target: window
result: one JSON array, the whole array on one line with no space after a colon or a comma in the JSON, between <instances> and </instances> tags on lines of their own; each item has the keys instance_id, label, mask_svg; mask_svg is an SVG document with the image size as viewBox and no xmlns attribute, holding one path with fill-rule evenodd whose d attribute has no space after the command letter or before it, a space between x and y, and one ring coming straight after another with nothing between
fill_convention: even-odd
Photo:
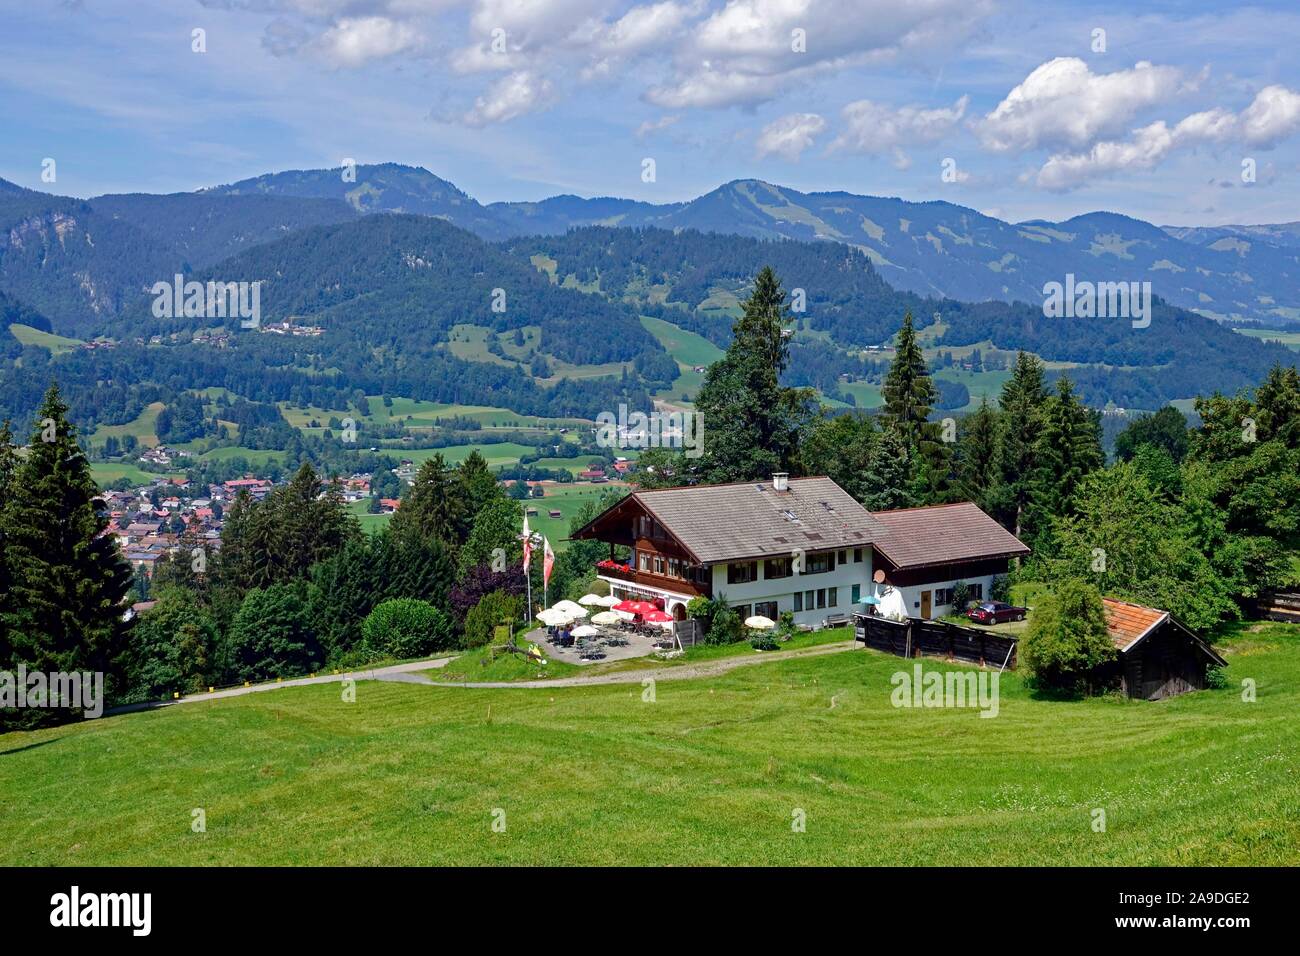
<instances>
[{"instance_id":1,"label":"window","mask_svg":"<svg viewBox=\"0 0 1300 956\"><path fill-rule=\"evenodd\" d=\"M816 554L806 555L804 561L804 569L803 573L808 574L824 573L833 570L835 566L835 552L822 552Z\"/></svg>"},{"instance_id":2,"label":"window","mask_svg":"<svg viewBox=\"0 0 1300 956\"><path fill-rule=\"evenodd\" d=\"M638 566L640 570L646 571L650 571L650 556L647 552L638 552L639 558Z\"/></svg>"},{"instance_id":3,"label":"window","mask_svg":"<svg viewBox=\"0 0 1300 956\"><path fill-rule=\"evenodd\" d=\"M934 590L935 605L947 605L952 603L953 591L951 588L942 588Z\"/></svg>"},{"instance_id":4,"label":"window","mask_svg":"<svg viewBox=\"0 0 1300 956\"><path fill-rule=\"evenodd\" d=\"M680 577L680 560L673 558L668 561L668 573L674 577Z\"/></svg>"},{"instance_id":5,"label":"window","mask_svg":"<svg viewBox=\"0 0 1300 956\"><path fill-rule=\"evenodd\" d=\"M654 560L654 573L662 575L664 572L664 561L663 557L659 555L655 555Z\"/></svg>"},{"instance_id":6,"label":"window","mask_svg":"<svg viewBox=\"0 0 1300 956\"><path fill-rule=\"evenodd\" d=\"M804 610L803 592L796 592L793 596L793 610L796 612L800 612Z\"/></svg>"},{"instance_id":7,"label":"window","mask_svg":"<svg viewBox=\"0 0 1300 956\"><path fill-rule=\"evenodd\" d=\"M812 610L816 608L815 598L816 592L812 590L804 591L804 602L806 610Z\"/></svg>"},{"instance_id":8,"label":"window","mask_svg":"<svg viewBox=\"0 0 1300 956\"><path fill-rule=\"evenodd\" d=\"M851 599L850 603L855 605L861 602L861 584L853 584L851 591Z\"/></svg>"},{"instance_id":9,"label":"window","mask_svg":"<svg viewBox=\"0 0 1300 956\"><path fill-rule=\"evenodd\" d=\"M848 563L847 558L847 553L844 549L838 552L838 563L841 565Z\"/></svg>"},{"instance_id":10,"label":"window","mask_svg":"<svg viewBox=\"0 0 1300 956\"><path fill-rule=\"evenodd\" d=\"M789 577L791 574L791 559L787 557L782 558L773 558L765 560L764 579L776 579Z\"/></svg>"},{"instance_id":11,"label":"window","mask_svg":"<svg viewBox=\"0 0 1300 956\"><path fill-rule=\"evenodd\" d=\"M755 615L764 616L775 622L779 615L778 606L778 602L774 601L763 602L755 603L754 608Z\"/></svg>"},{"instance_id":12,"label":"window","mask_svg":"<svg viewBox=\"0 0 1300 956\"><path fill-rule=\"evenodd\" d=\"M728 565L727 578L729 585L748 583L757 580L757 562L732 563Z\"/></svg>"},{"instance_id":13,"label":"window","mask_svg":"<svg viewBox=\"0 0 1300 956\"><path fill-rule=\"evenodd\" d=\"M855 548L853 552L853 559L854 563L861 563L863 559L863 548Z\"/></svg>"},{"instance_id":14,"label":"window","mask_svg":"<svg viewBox=\"0 0 1300 956\"><path fill-rule=\"evenodd\" d=\"M982 583L978 583L969 585L971 597L975 600L983 600L983 587Z\"/></svg>"},{"instance_id":15,"label":"window","mask_svg":"<svg viewBox=\"0 0 1300 956\"><path fill-rule=\"evenodd\" d=\"M838 606L838 587L832 587L828 589L828 605L833 608Z\"/></svg>"},{"instance_id":16,"label":"window","mask_svg":"<svg viewBox=\"0 0 1300 956\"><path fill-rule=\"evenodd\" d=\"M736 614L742 624L743 624L744 620L751 616L750 604L744 604L742 605L733 605L732 609Z\"/></svg>"},{"instance_id":17,"label":"window","mask_svg":"<svg viewBox=\"0 0 1300 956\"><path fill-rule=\"evenodd\" d=\"M817 605L818 609L824 609L826 606L826 589L819 589L817 592Z\"/></svg>"}]
</instances>

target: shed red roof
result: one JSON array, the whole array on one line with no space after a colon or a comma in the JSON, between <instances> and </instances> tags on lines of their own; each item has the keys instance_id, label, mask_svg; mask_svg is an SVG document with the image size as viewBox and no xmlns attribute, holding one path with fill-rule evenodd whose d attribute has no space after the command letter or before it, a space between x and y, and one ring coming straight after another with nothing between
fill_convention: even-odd
<instances>
[{"instance_id":1,"label":"shed red roof","mask_svg":"<svg viewBox=\"0 0 1300 956\"><path fill-rule=\"evenodd\" d=\"M1169 617L1168 612L1104 597L1103 602L1109 633L1117 649L1125 651Z\"/></svg>"}]
</instances>

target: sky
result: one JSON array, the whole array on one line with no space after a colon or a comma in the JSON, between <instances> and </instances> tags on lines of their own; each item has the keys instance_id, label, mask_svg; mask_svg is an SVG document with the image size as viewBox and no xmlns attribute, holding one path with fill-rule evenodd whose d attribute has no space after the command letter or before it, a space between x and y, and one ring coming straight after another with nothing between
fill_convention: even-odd
<instances>
[{"instance_id":1,"label":"sky","mask_svg":"<svg viewBox=\"0 0 1300 956\"><path fill-rule=\"evenodd\" d=\"M952 201L1010 221L1065 218L1101 209L1175 226L1300 220L1300 4L1018 2L1014 0L109 0L0 0L0 177L31 188L84 198L108 192L182 192L274 171L388 161L423 166L483 202L538 199L564 193L670 202L691 199L731 180L751 177L798 189Z\"/></svg>"}]
</instances>

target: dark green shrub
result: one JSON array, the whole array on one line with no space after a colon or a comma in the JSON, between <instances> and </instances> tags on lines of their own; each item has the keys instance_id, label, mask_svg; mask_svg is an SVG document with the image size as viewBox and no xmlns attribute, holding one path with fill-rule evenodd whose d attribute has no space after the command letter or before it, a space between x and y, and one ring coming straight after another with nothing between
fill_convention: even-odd
<instances>
[{"instance_id":1,"label":"dark green shrub","mask_svg":"<svg viewBox=\"0 0 1300 956\"><path fill-rule=\"evenodd\" d=\"M453 629L451 620L447 614L425 601L414 599L399 598L386 601L375 607L361 624L363 649L373 658L414 658L450 648L453 644Z\"/></svg>"}]
</instances>

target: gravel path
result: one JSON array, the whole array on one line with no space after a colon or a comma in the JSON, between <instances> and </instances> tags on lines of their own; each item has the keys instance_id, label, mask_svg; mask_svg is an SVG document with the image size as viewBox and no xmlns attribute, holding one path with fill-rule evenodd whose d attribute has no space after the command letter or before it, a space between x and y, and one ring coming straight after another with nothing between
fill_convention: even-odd
<instances>
[{"instance_id":1,"label":"gravel path","mask_svg":"<svg viewBox=\"0 0 1300 956\"><path fill-rule=\"evenodd\" d=\"M584 675L556 679L506 682L451 682L433 681L418 672L445 666L454 657L447 657L334 674L322 675L195 694L172 700L129 705L104 711L106 716L190 703L235 697L292 687L341 682L347 679L388 681L419 684L434 687L478 689L532 689L619 684L639 684L648 676L657 681L684 680L715 676L743 667L802 657L811 657L851 650L856 644L851 640L794 650L766 652L683 665L637 669L612 673Z\"/></svg>"},{"instance_id":2,"label":"gravel path","mask_svg":"<svg viewBox=\"0 0 1300 956\"><path fill-rule=\"evenodd\" d=\"M852 650L856 643L850 640L788 651L755 652L751 655L731 657L685 665L637 669L605 674L541 680L502 682L435 682L435 686L443 687L493 689L519 688L532 689L632 683L639 684L648 676L658 681L684 680L715 676L726 673L737 668L795 658L818 656Z\"/></svg>"}]
</instances>

